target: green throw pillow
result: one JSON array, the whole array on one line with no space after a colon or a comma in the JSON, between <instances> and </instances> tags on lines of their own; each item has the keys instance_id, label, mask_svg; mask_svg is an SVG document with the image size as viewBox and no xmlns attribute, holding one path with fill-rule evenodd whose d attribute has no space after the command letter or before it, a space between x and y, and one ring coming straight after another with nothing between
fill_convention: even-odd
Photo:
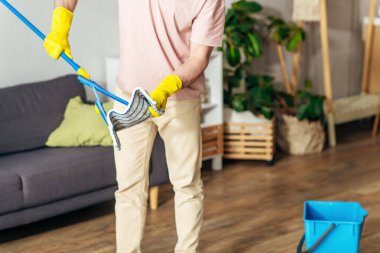
<instances>
[{"instance_id":1,"label":"green throw pillow","mask_svg":"<svg viewBox=\"0 0 380 253\"><path fill-rule=\"evenodd\" d=\"M47 140L46 145L50 147L68 147L91 146L112 146L112 140L108 130L107 126L101 116L95 113L94 105L84 104L80 96L77 97L70 99L65 111L63 120L57 129L52 132ZM108 112L113 106L112 102L103 103L104 108Z\"/></svg>"}]
</instances>

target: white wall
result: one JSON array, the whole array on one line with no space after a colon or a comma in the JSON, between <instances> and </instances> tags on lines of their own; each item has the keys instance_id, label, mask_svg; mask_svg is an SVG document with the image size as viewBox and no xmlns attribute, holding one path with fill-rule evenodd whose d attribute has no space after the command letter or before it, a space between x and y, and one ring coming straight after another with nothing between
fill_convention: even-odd
<instances>
[{"instance_id":1,"label":"white wall","mask_svg":"<svg viewBox=\"0 0 380 253\"><path fill-rule=\"evenodd\" d=\"M0 88L13 85L52 78L69 73L73 73L73 71L63 60L55 61L49 58L45 52L40 39L33 33L0 3ZM118 20L117 1L103 0L81 0L77 7L70 36L74 60L89 72L93 79L102 83L105 81L105 57L112 55L117 55L119 51L118 28ZM53 8L53 1L39 0L28 1L8 0L13 5L31 21L42 31L46 34L50 30L51 15Z\"/></svg>"}]
</instances>

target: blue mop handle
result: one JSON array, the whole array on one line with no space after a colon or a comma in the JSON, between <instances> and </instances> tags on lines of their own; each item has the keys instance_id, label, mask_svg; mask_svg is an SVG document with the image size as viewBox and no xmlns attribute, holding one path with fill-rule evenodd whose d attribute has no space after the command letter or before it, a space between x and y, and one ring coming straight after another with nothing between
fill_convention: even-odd
<instances>
[{"instance_id":1,"label":"blue mop handle","mask_svg":"<svg viewBox=\"0 0 380 253\"><path fill-rule=\"evenodd\" d=\"M25 24L38 36L43 40L45 40L46 36L35 26L17 10L7 1L5 0L0 0L1 4L2 3L15 15ZM81 67L75 62L68 57L63 51L60 56L61 57L77 72Z\"/></svg>"},{"instance_id":2,"label":"blue mop handle","mask_svg":"<svg viewBox=\"0 0 380 253\"><path fill-rule=\"evenodd\" d=\"M85 78L81 76L78 76L79 81L83 84L88 86L101 93L111 98L116 101L121 103L125 105L127 105L130 103L125 100L117 96L106 90L102 87L93 81Z\"/></svg>"}]
</instances>

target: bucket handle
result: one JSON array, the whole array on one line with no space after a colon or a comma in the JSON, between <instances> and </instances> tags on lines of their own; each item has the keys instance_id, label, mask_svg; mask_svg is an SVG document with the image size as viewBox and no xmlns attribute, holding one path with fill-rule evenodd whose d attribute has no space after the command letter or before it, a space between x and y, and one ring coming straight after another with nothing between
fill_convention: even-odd
<instances>
[{"instance_id":1,"label":"bucket handle","mask_svg":"<svg viewBox=\"0 0 380 253\"><path fill-rule=\"evenodd\" d=\"M302 247L304 243L305 239L305 233L302 237L297 248L297 253L310 253L318 247L321 243L328 235L336 226L333 222L329 228L315 243L310 249L306 251L302 251Z\"/></svg>"}]
</instances>

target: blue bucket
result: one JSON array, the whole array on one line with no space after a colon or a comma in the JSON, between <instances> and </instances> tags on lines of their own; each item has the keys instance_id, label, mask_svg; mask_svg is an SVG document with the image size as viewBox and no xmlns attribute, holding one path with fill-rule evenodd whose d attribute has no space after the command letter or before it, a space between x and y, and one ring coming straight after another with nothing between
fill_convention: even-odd
<instances>
[{"instance_id":1,"label":"blue bucket","mask_svg":"<svg viewBox=\"0 0 380 253\"><path fill-rule=\"evenodd\" d=\"M306 241L306 253L312 252L315 253L359 253L359 244L365 219L368 215L368 213L359 203L351 202L313 201L306 201L304 205L304 217L305 233L298 246L297 252L302 253L302 247L304 242Z\"/></svg>"}]
</instances>

